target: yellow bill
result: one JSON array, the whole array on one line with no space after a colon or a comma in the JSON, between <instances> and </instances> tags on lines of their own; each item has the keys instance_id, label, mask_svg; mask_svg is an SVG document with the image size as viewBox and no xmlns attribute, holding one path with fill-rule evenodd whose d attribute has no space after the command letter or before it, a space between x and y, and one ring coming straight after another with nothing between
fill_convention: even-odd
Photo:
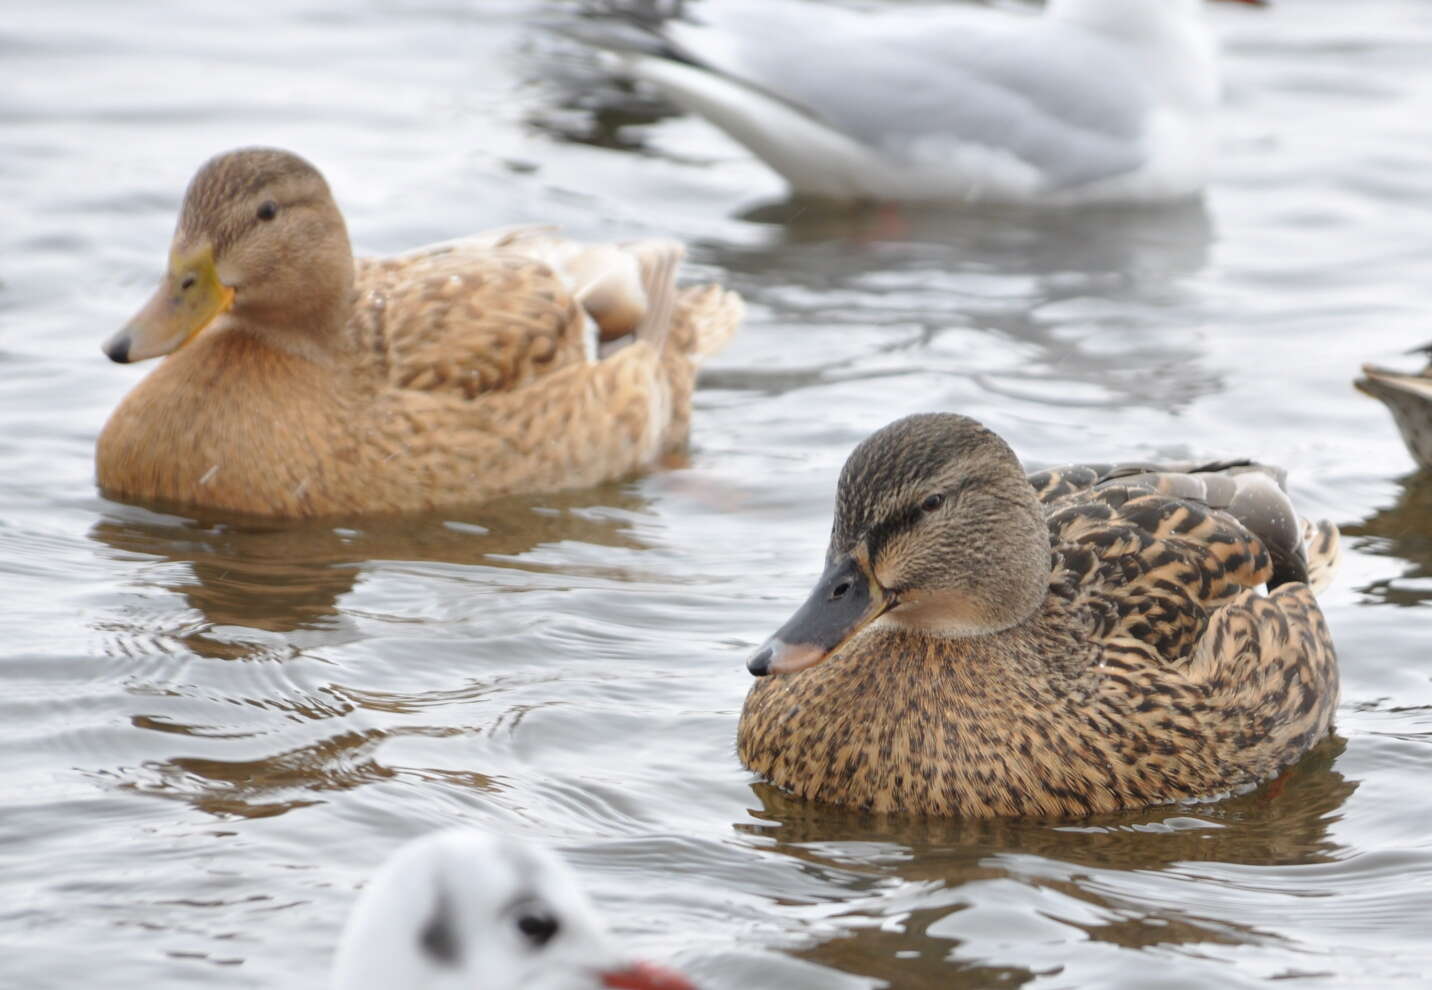
<instances>
[{"instance_id":1,"label":"yellow bill","mask_svg":"<svg viewBox=\"0 0 1432 990\"><path fill-rule=\"evenodd\" d=\"M206 244L184 255L175 250L171 255L169 268L162 283L151 298L129 322L103 345L104 352L115 362L128 363L166 355L185 345L234 303L234 290L222 282L217 272L211 244Z\"/></svg>"}]
</instances>

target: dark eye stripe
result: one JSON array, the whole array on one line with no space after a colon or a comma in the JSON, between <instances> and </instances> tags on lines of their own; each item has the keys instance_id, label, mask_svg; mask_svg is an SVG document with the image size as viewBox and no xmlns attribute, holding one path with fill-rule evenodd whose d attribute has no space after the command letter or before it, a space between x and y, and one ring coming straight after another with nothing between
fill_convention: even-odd
<instances>
[{"instance_id":1,"label":"dark eye stripe","mask_svg":"<svg viewBox=\"0 0 1432 990\"><path fill-rule=\"evenodd\" d=\"M913 527L923 516L922 510L916 506L911 506L899 512L887 517L871 527L866 538L869 559L873 565L879 558L881 551L895 536Z\"/></svg>"},{"instance_id":2,"label":"dark eye stripe","mask_svg":"<svg viewBox=\"0 0 1432 990\"><path fill-rule=\"evenodd\" d=\"M889 542L897 535L912 528L922 520L930 509L925 508L931 496L927 496L918 504L910 506L885 518L871 527L866 536L869 558L873 563L878 560L880 553ZM934 509L961 497L964 491L972 485L971 479L965 478L957 483L953 489L947 493L932 493L940 499Z\"/></svg>"}]
</instances>

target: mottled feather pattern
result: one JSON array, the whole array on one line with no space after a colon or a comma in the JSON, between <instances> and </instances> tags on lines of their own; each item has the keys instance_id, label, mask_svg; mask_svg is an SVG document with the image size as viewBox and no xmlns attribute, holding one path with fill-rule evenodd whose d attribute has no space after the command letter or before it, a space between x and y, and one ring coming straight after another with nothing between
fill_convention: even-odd
<instances>
[{"instance_id":1,"label":"mottled feather pattern","mask_svg":"<svg viewBox=\"0 0 1432 990\"><path fill-rule=\"evenodd\" d=\"M450 391L470 399L489 392L518 388L551 371L585 361L582 318L568 291L549 267L527 258L490 253L480 258L463 251L449 250L394 259L360 260L357 266L358 305L351 331L363 335L361 352L379 359L393 387L426 391Z\"/></svg>"},{"instance_id":2,"label":"mottled feather pattern","mask_svg":"<svg viewBox=\"0 0 1432 990\"><path fill-rule=\"evenodd\" d=\"M1250 774L1258 780L1270 776L1327 734L1338 701L1336 659L1324 619L1310 589L1304 585L1286 585L1265 597L1247 590L1215 615L1210 635L1190 659L1190 675L1206 686L1211 701L1224 711L1217 743L1239 753Z\"/></svg>"},{"instance_id":3,"label":"mottled feather pattern","mask_svg":"<svg viewBox=\"0 0 1432 990\"><path fill-rule=\"evenodd\" d=\"M1285 491L1286 475L1281 469L1240 460L1192 464L1157 465L1142 463L1067 466L1040 472L1030 479L1042 501L1055 503L1071 494L1114 486L1151 491L1215 510L1230 517L1260 541L1272 560L1273 571L1256 579L1254 583L1308 580L1302 525Z\"/></svg>"},{"instance_id":4,"label":"mottled feather pattern","mask_svg":"<svg viewBox=\"0 0 1432 990\"><path fill-rule=\"evenodd\" d=\"M1259 538L1228 512L1160 489L1192 490L1173 476L1247 470L1226 464L1195 467L1084 465L1041 472L1030 478L1046 508L1053 563L1047 597L1033 620L997 634L939 641L876 622L832 658L799 674L758 680L747 697L738 744L745 765L798 796L876 811L927 815L1068 817L1213 797L1253 786L1296 759L1329 731L1338 695L1335 655L1325 623L1308 585L1290 582L1263 596L1257 589L1275 572L1272 557ZM1310 556L1322 565L1337 530L1324 523L1307 531L1317 538Z\"/></svg>"},{"instance_id":5,"label":"mottled feather pattern","mask_svg":"<svg viewBox=\"0 0 1432 990\"><path fill-rule=\"evenodd\" d=\"M744 316L744 303L739 295L718 285L709 284L684 289L678 299L676 311L671 323L665 349L668 355L683 355L698 359L714 354L726 345L739 327Z\"/></svg>"},{"instance_id":6,"label":"mottled feather pattern","mask_svg":"<svg viewBox=\"0 0 1432 990\"><path fill-rule=\"evenodd\" d=\"M1304 519L1302 523L1303 534L1302 539L1308 561L1309 585L1315 593L1320 593L1329 586L1341 560L1341 550L1340 533L1336 525L1327 520L1314 522Z\"/></svg>"}]
</instances>

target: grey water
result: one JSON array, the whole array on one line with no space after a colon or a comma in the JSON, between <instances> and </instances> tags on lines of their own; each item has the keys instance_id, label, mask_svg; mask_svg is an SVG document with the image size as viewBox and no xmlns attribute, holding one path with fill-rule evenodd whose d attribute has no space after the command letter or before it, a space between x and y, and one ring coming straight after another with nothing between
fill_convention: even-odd
<instances>
[{"instance_id":1,"label":"grey water","mask_svg":"<svg viewBox=\"0 0 1432 990\"><path fill-rule=\"evenodd\" d=\"M1421 0L1283 0L1267 10L1219 9L1229 87L1218 176L1201 204L1039 216L1010 210L837 212L783 202L780 182L703 122L627 104L527 20L555 9L539 0L63 3L8 6L0 21L0 985L20 987L298 987L323 983L333 942L360 883L402 839L457 822L533 836L563 849L624 941L709 987L970 987L1425 986L1432 977L1432 479L1417 476L1383 408L1350 387L1362 360L1389 361L1432 336L1432 6ZM746 653L781 623L819 570L838 468L856 441L900 414L960 410L1000 431L1031 466L1085 459L1248 455L1284 465L1303 510L1343 525L1348 552L1324 604L1343 662L1337 733L1275 787L1223 802L1069 824L879 820L795 801L753 780L733 756ZM360 252L386 253L495 226L553 222L582 237L676 236L691 244L690 277L732 285L750 302L747 328L704 373L686 462L625 483L425 519L256 527L117 504L94 490L92 444L110 409L150 369L109 365L97 346L146 298L160 272L183 184L209 154L258 142L298 150L328 175Z\"/></svg>"}]
</instances>

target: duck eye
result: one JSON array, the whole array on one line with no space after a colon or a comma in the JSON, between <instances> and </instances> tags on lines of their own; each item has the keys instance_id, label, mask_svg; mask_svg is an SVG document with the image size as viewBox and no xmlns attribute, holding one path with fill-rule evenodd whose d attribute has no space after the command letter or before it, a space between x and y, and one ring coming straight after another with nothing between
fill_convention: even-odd
<instances>
[{"instance_id":1,"label":"duck eye","mask_svg":"<svg viewBox=\"0 0 1432 990\"><path fill-rule=\"evenodd\" d=\"M536 947L543 947L555 936L559 929L559 923L555 917L544 914L523 914L517 921L517 926L520 932Z\"/></svg>"},{"instance_id":2,"label":"duck eye","mask_svg":"<svg viewBox=\"0 0 1432 990\"><path fill-rule=\"evenodd\" d=\"M268 200L260 204L257 210L257 218L262 221L269 221L275 218L278 212L278 206L274 201Z\"/></svg>"},{"instance_id":3,"label":"duck eye","mask_svg":"<svg viewBox=\"0 0 1432 990\"><path fill-rule=\"evenodd\" d=\"M921 504L921 510L927 513L933 512L942 506L945 501L945 495L942 493L933 493L925 497Z\"/></svg>"}]
</instances>

